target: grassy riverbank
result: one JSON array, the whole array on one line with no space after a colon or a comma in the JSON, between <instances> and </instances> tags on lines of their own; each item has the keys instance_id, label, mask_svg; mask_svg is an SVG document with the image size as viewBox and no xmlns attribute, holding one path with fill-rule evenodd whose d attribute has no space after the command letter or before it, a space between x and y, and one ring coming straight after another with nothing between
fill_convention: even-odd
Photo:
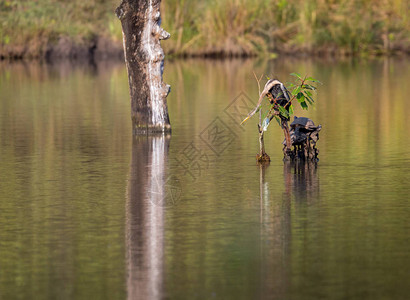
<instances>
[{"instance_id":1,"label":"grassy riverbank","mask_svg":"<svg viewBox=\"0 0 410 300\"><path fill-rule=\"evenodd\" d=\"M376 54L383 54L400 51L409 52L409 2L405 0L380 0L368 1L346 0L337 1L315 0L267 0L263 1L241 0L211 0L207 1L167 0L164 4L165 22L164 27L174 34L174 38L166 45L168 52L191 55L217 54L240 55L254 55L268 52L295 52L353 54L357 53Z\"/></svg>"},{"instance_id":2,"label":"grassy riverbank","mask_svg":"<svg viewBox=\"0 0 410 300\"><path fill-rule=\"evenodd\" d=\"M52 51L58 56L65 56L88 55L99 43L104 51L109 52L122 47L121 26L119 22L115 17L113 12L118 1L90 0L84 1L78 0L0 0L0 55L4 57L13 57L17 58L26 57L42 58Z\"/></svg>"},{"instance_id":3,"label":"grassy riverbank","mask_svg":"<svg viewBox=\"0 0 410 300\"><path fill-rule=\"evenodd\" d=\"M172 34L172 38L162 44L167 54L183 56L237 56L268 55L272 53L295 53L349 55L353 54L370 55L379 55L395 53L410 53L409 3L407 0L343 0L339 1L315 0L204 0L200 1L176 0L163 0L163 27ZM74 0L0 0L0 57L43 57L52 52L57 56L73 56L77 53L86 55L95 50L108 54L121 52L121 31L120 24L113 12L120 0L90 0L86 1Z\"/></svg>"}]
</instances>

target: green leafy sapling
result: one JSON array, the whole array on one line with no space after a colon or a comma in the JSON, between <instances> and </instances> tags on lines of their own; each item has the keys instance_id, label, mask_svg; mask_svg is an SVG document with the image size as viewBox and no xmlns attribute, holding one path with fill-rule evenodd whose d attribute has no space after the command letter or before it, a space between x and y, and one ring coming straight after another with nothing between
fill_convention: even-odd
<instances>
[{"instance_id":1,"label":"green leafy sapling","mask_svg":"<svg viewBox=\"0 0 410 300\"><path fill-rule=\"evenodd\" d=\"M276 79L268 79L262 92L260 92L260 81L262 77L258 79L254 73L259 89L259 99L257 105L247 116L242 122L241 125L250 118L257 112L259 112L259 122L258 126L260 146L260 153L258 156L258 161L265 161L270 160L264 149L263 135L274 117L284 132L286 144L286 152L291 152L291 141L288 124L290 118L294 113L293 103L297 100L297 102L304 110L308 110L309 107L314 105L313 93L317 90L316 84L320 83L319 81L311 77L305 76L303 79L300 74L294 73L290 73L295 78L295 82L288 84L287 89L283 83ZM269 101L267 105L262 105L263 100L266 96Z\"/></svg>"}]
</instances>

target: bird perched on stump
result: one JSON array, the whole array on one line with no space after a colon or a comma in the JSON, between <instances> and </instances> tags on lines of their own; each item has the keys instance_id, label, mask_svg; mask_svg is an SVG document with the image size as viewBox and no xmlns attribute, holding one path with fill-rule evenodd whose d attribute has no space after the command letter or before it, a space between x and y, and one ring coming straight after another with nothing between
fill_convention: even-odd
<instances>
[{"instance_id":1,"label":"bird perched on stump","mask_svg":"<svg viewBox=\"0 0 410 300\"><path fill-rule=\"evenodd\" d=\"M264 90L268 88L268 93L266 94L268 97L271 104L275 104L284 107L289 113L290 101L290 96L289 92L280 81L275 79L270 79L266 84ZM284 118L289 121L289 117L285 117L281 115L280 114L281 118ZM279 108L275 108L276 110Z\"/></svg>"},{"instance_id":2,"label":"bird perched on stump","mask_svg":"<svg viewBox=\"0 0 410 300\"><path fill-rule=\"evenodd\" d=\"M245 122L256 113L261 105L263 100L265 96L267 96L271 104L275 103L280 106L282 106L289 111L290 103L289 105L290 100L290 96L289 92L283 84L283 83L276 79L271 79L266 82L263 90L260 95L258 102L256 106L241 123L242 124ZM289 122L289 118L285 118L288 120ZM278 110L277 106L275 109ZM283 116L280 117L283 118Z\"/></svg>"},{"instance_id":3,"label":"bird perched on stump","mask_svg":"<svg viewBox=\"0 0 410 300\"><path fill-rule=\"evenodd\" d=\"M263 90L260 95L257 105L248 115L242 122L242 124L255 114L258 110L261 105L262 101L267 96L271 104L274 104L274 109L276 113L280 117L281 121L281 126L284 132L286 143L287 152L291 150L291 142L289 130L288 125L289 117L283 115L279 113L279 106L284 107L289 113L290 103L290 93L283 84L277 79L271 79L266 82Z\"/></svg>"}]
</instances>

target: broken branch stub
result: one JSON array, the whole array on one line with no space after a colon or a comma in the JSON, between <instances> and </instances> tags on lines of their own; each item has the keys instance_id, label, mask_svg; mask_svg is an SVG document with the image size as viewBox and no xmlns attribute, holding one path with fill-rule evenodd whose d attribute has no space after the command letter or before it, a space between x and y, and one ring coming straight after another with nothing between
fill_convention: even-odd
<instances>
[{"instance_id":1,"label":"broken branch stub","mask_svg":"<svg viewBox=\"0 0 410 300\"><path fill-rule=\"evenodd\" d=\"M133 130L133 134L142 134L162 132L170 132L171 130L166 99L167 96L170 91L170 86L164 83L162 79L164 64L164 53L159 40L169 39L170 34L161 28L160 5L161 0L123 0L115 11L122 24L124 52L129 84L131 101L131 110Z\"/></svg>"}]
</instances>

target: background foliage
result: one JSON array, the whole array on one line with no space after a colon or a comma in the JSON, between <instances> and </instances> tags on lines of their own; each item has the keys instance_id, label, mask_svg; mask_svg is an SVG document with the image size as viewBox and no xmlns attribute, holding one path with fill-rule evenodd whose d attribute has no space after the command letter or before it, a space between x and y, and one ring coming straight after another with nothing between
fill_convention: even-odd
<instances>
[{"instance_id":1,"label":"background foliage","mask_svg":"<svg viewBox=\"0 0 410 300\"><path fill-rule=\"evenodd\" d=\"M344 54L360 53L381 54L393 52L409 52L410 45L409 26L409 0L269 0L163 0L163 27L172 34L172 39L163 44L167 54L194 56L244 56L266 54L277 52L333 53ZM114 43L121 43L121 31L120 24L113 12L120 0L0 0L0 55L8 47L29 47L34 56L41 54L46 46L54 43L62 36L68 37L78 44L100 36L107 38Z\"/></svg>"}]
</instances>

